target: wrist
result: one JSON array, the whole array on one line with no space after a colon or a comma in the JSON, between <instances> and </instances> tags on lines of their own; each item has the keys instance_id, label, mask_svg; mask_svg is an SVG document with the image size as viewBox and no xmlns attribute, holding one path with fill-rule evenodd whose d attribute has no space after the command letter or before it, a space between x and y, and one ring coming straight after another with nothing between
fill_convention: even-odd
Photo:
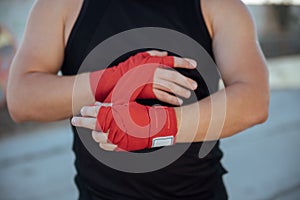
<instances>
[{"instance_id":1,"label":"wrist","mask_svg":"<svg viewBox=\"0 0 300 200\"><path fill-rule=\"evenodd\" d=\"M185 142L184 135L183 135L181 130L182 126L182 107L175 107L174 109L177 122L177 129L176 142L179 143Z\"/></svg>"},{"instance_id":2,"label":"wrist","mask_svg":"<svg viewBox=\"0 0 300 200\"><path fill-rule=\"evenodd\" d=\"M179 133L179 129L181 124L181 107L176 107L174 108L177 124L177 129Z\"/></svg>"},{"instance_id":3,"label":"wrist","mask_svg":"<svg viewBox=\"0 0 300 200\"><path fill-rule=\"evenodd\" d=\"M88 105L94 104L95 100L94 96L91 89L90 82L90 73L84 73L74 76L73 89L71 96L72 102L72 109L73 115L75 115L79 114L82 107Z\"/></svg>"}]
</instances>

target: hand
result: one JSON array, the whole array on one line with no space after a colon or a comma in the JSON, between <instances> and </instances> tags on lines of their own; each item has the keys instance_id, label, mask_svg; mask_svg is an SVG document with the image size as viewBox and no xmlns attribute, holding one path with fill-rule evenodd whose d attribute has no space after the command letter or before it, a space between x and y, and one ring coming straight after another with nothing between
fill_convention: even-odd
<instances>
[{"instance_id":1,"label":"hand","mask_svg":"<svg viewBox=\"0 0 300 200\"><path fill-rule=\"evenodd\" d=\"M151 77L153 84L148 84L148 87L145 88L138 97L143 98L156 98L161 101L171 104L176 105L181 105L183 101L177 96L188 98L192 95L190 90L195 90L197 87L197 83L191 79L184 76L177 71L168 69L168 67L161 66L161 67L150 66L146 66L136 73L135 79L139 78L139 74L143 74L142 78ZM169 63L169 67L180 68L193 69L197 67L197 62L191 59L185 58L174 57L168 56L168 57L172 58L173 62ZM167 52L153 51L147 51L154 59L148 58L147 63L156 62L155 57L167 57ZM168 65L168 63L159 62L165 65ZM151 71L151 67L155 69L153 72ZM145 70L144 74L142 70ZM147 75L148 72L151 75ZM152 78L151 76L152 72L153 73ZM135 100L134 98L130 100ZM175 94L173 95L169 93Z\"/></svg>"},{"instance_id":2,"label":"hand","mask_svg":"<svg viewBox=\"0 0 300 200\"><path fill-rule=\"evenodd\" d=\"M74 126L86 128L92 130L92 137L95 142L98 143L100 148L107 151L114 151L117 149L117 145L112 144L108 139L108 135L109 134L94 130L96 129L97 117L99 110L101 106L111 106L111 104L109 103L101 103L97 102L92 106L86 106L82 107L80 111L81 117L73 117L71 121L72 125Z\"/></svg>"},{"instance_id":3,"label":"hand","mask_svg":"<svg viewBox=\"0 0 300 200\"><path fill-rule=\"evenodd\" d=\"M173 71L159 66L165 66L182 68L191 69L195 68L197 64L194 60L168 56L166 52L152 51L147 51L149 52L140 53L129 58L129 59L115 67L91 73L90 77L91 87L97 101L101 101L108 100L107 96L115 86L121 77L129 71L146 64L140 71L150 78L150 82L155 84L148 84L145 90L141 90L139 96L141 98L156 98L167 103L178 105L182 104L182 99L175 97L176 96L180 96L188 99L192 93L188 90L193 90L197 88L197 83L191 79L188 78L173 70ZM138 72L136 76L132 76L127 80L127 84L129 84L138 77L145 78L145 76L141 77ZM168 94L169 92L175 93L175 95Z\"/></svg>"},{"instance_id":4,"label":"hand","mask_svg":"<svg viewBox=\"0 0 300 200\"><path fill-rule=\"evenodd\" d=\"M158 100L173 105L180 105L184 102L183 101L180 97L189 98L191 95L191 91L193 91L198 87L196 82L191 79L186 77L178 72L169 70L163 68L159 68L155 71L153 83L153 92ZM175 66L182 66L183 62L187 61L187 59L183 59L175 57L174 56L175 62L175 63L179 63ZM173 93L175 95L173 95L169 93ZM193 63L192 59L190 62ZM181 67L179 68L183 68L185 67Z\"/></svg>"},{"instance_id":5,"label":"hand","mask_svg":"<svg viewBox=\"0 0 300 200\"><path fill-rule=\"evenodd\" d=\"M131 102L125 105L88 106L82 108L81 113L83 117L74 117L72 120L72 125L87 128L93 130L93 137L96 142L100 143L100 147L103 148L104 146L110 150L127 151L141 150L142 149L163 146L171 145L175 143L177 131L177 124L175 112L173 108L163 107L151 107L138 104L134 102ZM107 133L101 133L96 131L102 131Z\"/></svg>"}]
</instances>

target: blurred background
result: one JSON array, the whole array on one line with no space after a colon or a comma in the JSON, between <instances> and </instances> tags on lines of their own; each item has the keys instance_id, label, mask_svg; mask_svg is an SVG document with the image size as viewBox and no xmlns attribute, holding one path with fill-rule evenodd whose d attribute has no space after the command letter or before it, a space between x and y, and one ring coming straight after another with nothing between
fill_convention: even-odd
<instances>
[{"instance_id":1,"label":"blurred background","mask_svg":"<svg viewBox=\"0 0 300 200\"><path fill-rule=\"evenodd\" d=\"M264 52L267 57L270 74L271 95L270 116L266 123L247 130L240 134L222 141L222 148L225 154L222 162L229 172L224 178L230 198L234 200L257 200L261 199L272 200L300 200L300 51L300 1L284 0L270 0L266 1L254 0L244 0L254 17L257 25L259 38ZM77 193L73 180L75 170L73 165L74 156L71 150L72 140L72 133L67 121L46 124L36 123L15 124L11 119L8 113L5 102L5 91L8 69L16 49L20 43L28 15L34 0L0 0L0 200L69 200L76 199Z\"/></svg>"}]
</instances>

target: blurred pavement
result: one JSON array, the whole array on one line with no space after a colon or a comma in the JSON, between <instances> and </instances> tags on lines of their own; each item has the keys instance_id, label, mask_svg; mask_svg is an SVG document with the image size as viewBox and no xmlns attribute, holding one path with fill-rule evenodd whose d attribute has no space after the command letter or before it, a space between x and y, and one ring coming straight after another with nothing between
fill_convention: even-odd
<instances>
[{"instance_id":1,"label":"blurred pavement","mask_svg":"<svg viewBox=\"0 0 300 200\"><path fill-rule=\"evenodd\" d=\"M73 177L75 173L75 169L73 164L74 156L71 150L72 138L72 134L67 121L63 123L58 123L58 127L41 127L31 133L25 132L22 133L17 136L8 137L4 139L0 140L0 200L75 200L77 196L77 192L73 181Z\"/></svg>"},{"instance_id":2,"label":"blurred pavement","mask_svg":"<svg viewBox=\"0 0 300 200\"><path fill-rule=\"evenodd\" d=\"M225 154L223 163L230 173L225 176L225 180L231 199L236 200L257 200L261 199L272 200L300 200L300 137L300 90L294 91L273 91L271 97L270 115L267 123L255 127L247 130L242 133L222 141L222 148Z\"/></svg>"}]
</instances>

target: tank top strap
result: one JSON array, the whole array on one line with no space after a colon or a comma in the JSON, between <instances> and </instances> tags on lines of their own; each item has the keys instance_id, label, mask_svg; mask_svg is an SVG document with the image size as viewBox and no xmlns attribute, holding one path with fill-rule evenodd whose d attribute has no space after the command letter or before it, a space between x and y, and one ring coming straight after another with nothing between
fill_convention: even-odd
<instances>
[{"instance_id":1,"label":"tank top strap","mask_svg":"<svg viewBox=\"0 0 300 200\"><path fill-rule=\"evenodd\" d=\"M100 0L102 1L94 0L84 0L84 1L79 14L73 27L69 37L67 43L65 50L65 55L63 64L61 69L64 75L71 75L76 74L78 70L75 66L79 66L84 59L88 52L87 52L92 40L93 36L97 29L99 23L101 19L104 14L109 3L109 0ZM94 14L97 13L97 15Z\"/></svg>"}]
</instances>

